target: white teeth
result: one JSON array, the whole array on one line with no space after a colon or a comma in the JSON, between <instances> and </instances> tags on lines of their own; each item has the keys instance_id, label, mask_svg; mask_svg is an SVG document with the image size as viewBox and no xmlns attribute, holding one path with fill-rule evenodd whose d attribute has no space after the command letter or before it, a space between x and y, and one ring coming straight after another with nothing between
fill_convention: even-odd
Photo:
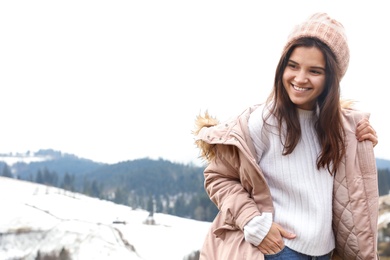
<instances>
[{"instance_id":1,"label":"white teeth","mask_svg":"<svg viewBox=\"0 0 390 260\"><path fill-rule=\"evenodd\" d=\"M294 85L292 85L295 90L300 91L305 91L309 89L305 88L298 87Z\"/></svg>"}]
</instances>

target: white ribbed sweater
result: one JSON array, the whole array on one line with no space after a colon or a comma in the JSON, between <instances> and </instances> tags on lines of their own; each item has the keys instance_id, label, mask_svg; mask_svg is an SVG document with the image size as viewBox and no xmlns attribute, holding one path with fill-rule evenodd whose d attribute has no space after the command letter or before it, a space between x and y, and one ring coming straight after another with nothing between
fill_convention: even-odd
<instances>
[{"instance_id":1,"label":"white ribbed sweater","mask_svg":"<svg viewBox=\"0 0 390 260\"><path fill-rule=\"evenodd\" d=\"M298 110L302 136L293 153L286 156L282 155L283 145L277 129L277 123L274 117L270 117L267 122L273 126L264 126L263 119L263 106L252 113L249 122L249 131L257 152L257 161L264 174L270 188L275 210L275 214L272 221L278 223L288 231L297 234L295 239L284 239L285 245L294 250L308 255L317 256L326 254L334 249L334 237L332 229L332 200L333 178L325 169L318 170L316 166L317 157L320 151L320 147L314 128L315 113L311 111ZM270 228L270 214L264 214L263 216L255 218L247 224L244 230L246 239L253 244L258 245L262 240ZM267 230L264 233L264 226Z\"/></svg>"}]
</instances>

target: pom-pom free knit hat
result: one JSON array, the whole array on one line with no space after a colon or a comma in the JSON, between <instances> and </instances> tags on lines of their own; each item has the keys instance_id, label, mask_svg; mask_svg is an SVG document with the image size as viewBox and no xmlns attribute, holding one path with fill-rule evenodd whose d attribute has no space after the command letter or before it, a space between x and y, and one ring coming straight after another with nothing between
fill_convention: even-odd
<instances>
[{"instance_id":1,"label":"pom-pom free knit hat","mask_svg":"<svg viewBox=\"0 0 390 260\"><path fill-rule=\"evenodd\" d=\"M347 39L343 25L339 22L331 18L328 14L324 13L316 13L309 18L309 19L295 27L290 35L289 35L287 43L284 48L284 53L289 48L292 42L299 38L306 37L313 37L318 39L325 43L332 51L335 54L337 62L339 66L341 79L345 74L348 67L350 57L348 44Z\"/></svg>"}]
</instances>

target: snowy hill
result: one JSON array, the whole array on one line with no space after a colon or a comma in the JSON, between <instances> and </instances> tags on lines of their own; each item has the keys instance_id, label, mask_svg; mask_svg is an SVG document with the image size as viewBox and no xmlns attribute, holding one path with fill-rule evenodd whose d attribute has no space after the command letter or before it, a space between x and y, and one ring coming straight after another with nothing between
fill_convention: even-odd
<instances>
[{"instance_id":1,"label":"snowy hill","mask_svg":"<svg viewBox=\"0 0 390 260\"><path fill-rule=\"evenodd\" d=\"M42 255L52 254L59 255L61 251L66 250L73 259L101 260L105 259L152 260L157 259L182 260L186 257L200 248L210 223L181 218L162 214L153 214L154 225L147 224L149 213L142 210L133 210L128 207L47 186L6 178L0 177L0 207L1 211L0 224L0 259L5 260L18 259L35 260L38 252Z\"/></svg>"}]
</instances>

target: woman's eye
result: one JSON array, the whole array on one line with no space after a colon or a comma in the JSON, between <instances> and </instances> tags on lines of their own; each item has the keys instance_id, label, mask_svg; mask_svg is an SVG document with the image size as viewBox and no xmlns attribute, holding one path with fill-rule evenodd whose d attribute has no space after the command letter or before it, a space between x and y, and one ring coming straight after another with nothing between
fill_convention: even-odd
<instances>
[{"instance_id":1,"label":"woman's eye","mask_svg":"<svg viewBox=\"0 0 390 260\"><path fill-rule=\"evenodd\" d=\"M297 65L293 64L289 63L291 64L288 64L288 68L289 67L293 69L297 68Z\"/></svg>"},{"instance_id":2,"label":"woman's eye","mask_svg":"<svg viewBox=\"0 0 390 260\"><path fill-rule=\"evenodd\" d=\"M310 72L316 75L320 75L321 73L322 72L317 70L313 70Z\"/></svg>"}]
</instances>

